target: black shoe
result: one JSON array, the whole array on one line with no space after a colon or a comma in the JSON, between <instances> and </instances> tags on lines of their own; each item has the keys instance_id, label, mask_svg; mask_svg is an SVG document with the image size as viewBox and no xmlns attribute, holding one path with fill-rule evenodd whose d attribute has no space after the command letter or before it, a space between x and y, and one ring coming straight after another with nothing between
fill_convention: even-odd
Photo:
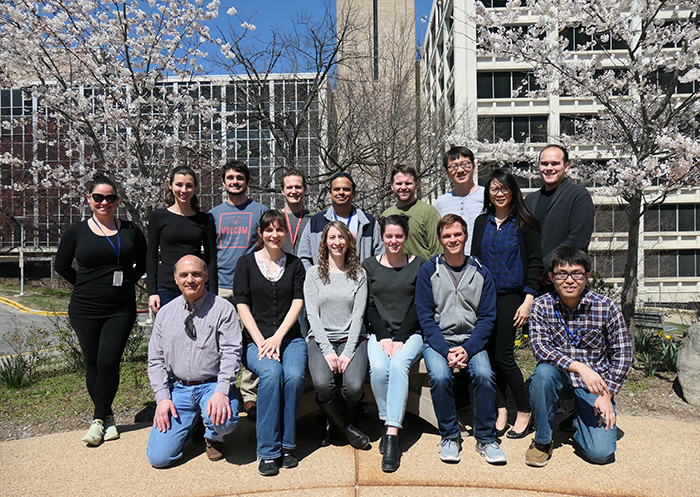
<instances>
[{"instance_id":1,"label":"black shoe","mask_svg":"<svg viewBox=\"0 0 700 497\"><path fill-rule=\"evenodd\" d=\"M386 439L382 462L382 470L388 473L396 471L398 469L400 462L400 454L398 444L398 435L386 435Z\"/></svg>"},{"instance_id":2,"label":"black shoe","mask_svg":"<svg viewBox=\"0 0 700 497\"><path fill-rule=\"evenodd\" d=\"M260 459L258 463L258 471L260 475L265 476L274 476L279 474L279 467L274 459Z\"/></svg>"},{"instance_id":3,"label":"black shoe","mask_svg":"<svg viewBox=\"0 0 700 497\"><path fill-rule=\"evenodd\" d=\"M344 431L346 437L351 446L352 446L356 449L361 450L367 449L370 445L370 441L368 436L364 433L355 427L351 424L348 424Z\"/></svg>"},{"instance_id":4,"label":"black shoe","mask_svg":"<svg viewBox=\"0 0 700 497\"><path fill-rule=\"evenodd\" d=\"M298 466L298 459L294 455L291 449L283 449L282 464L282 468L289 469L294 468Z\"/></svg>"},{"instance_id":5,"label":"black shoe","mask_svg":"<svg viewBox=\"0 0 700 497\"><path fill-rule=\"evenodd\" d=\"M344 434L349 442L354 448L362 450L368 448L370 445L369 437L351 424L350 424L346 408L337 394L329 403L320 405L330 422Z\"/></svg>"},{"instance_id":6,"label":"black shoe","mask_svg":"<svg viewBox=\"0 0 700 497\"><path fill-rule=\"evenodd\" d=\"M508 430L509 426L507 423L506 426L501 430L496 429L496 436L499 438L503 437L506 433Z\"/></svg>"},{"instance_id":7,"label":"black shoe","mask_svg":"<svg viewBox=\"0 0 700 497\"><path fill-rule=\"evenodd\" d=\"M517 432L511 429L506 435L507 438L512 439L520 439L525 437L534 430L534 416L531 414L530 418L526 427L523 431Z\"/></svg>"},{"instance_id":8,"label":"black shoe","mask_svg":"<svg viewBox=\"0 0 700 497\"><path fill-rule=\"evenodd\" d=\"M323 422L324 427L323 432L323 437L321 441L321 446L324 447L330 446L332 443L332 439L335 434L336 430L335 426L326 418Z\"/></svg>"},{"instance_id":9,"label":"black shoe","mask_svg":"<svg viewBox=\"0 0 700 497\"><path fill-rule=\"evenodd\" d=\"M386 442L387 433L388 427L387 425L384 425L382 433L379 444L379 450L380 454L384 454L384 450Z\"/></svg>"}]
</instances>

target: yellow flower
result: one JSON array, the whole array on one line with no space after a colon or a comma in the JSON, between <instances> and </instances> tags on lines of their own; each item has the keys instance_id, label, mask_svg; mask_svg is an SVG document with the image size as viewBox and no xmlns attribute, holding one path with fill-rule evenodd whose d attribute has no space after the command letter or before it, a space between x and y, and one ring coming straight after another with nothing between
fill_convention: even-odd
<instances>
[{"instance_id":1,"label":"yellow flower","mask_svg":"<svg viewBox=\"0 0 700 497\"><path fill-rule=\"evenodd\" d=\"M670 335L666 335L665 338L669 340L671 340L671 336Z\"/></svg>"},{"instance_id":2,"label":"yellow flower","mask_svg":"<svg viewBox=\"0 0 700 497\"><path fill-rule=\"evenodd\" d=\"M521 340L517 339L519 340L515 340L514 345L516 346L520 346L521 344Z\"/></svg>"}]
</instances>

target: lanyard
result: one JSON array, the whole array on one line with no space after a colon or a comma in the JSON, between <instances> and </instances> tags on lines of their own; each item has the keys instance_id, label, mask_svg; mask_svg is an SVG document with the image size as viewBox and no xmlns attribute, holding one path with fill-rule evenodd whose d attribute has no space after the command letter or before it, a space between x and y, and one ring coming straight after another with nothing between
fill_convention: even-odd
<instances>
[{"instance_id":1,"label":"lanyard","mask_svg":"<svg viewBox=\"0 0 700 497\"><path fill-rule=\"evenodd\" d=\"M289 218L287 210L283 208L286 219L287 224L290 234L292 248L294 248L297 237L298 237L300 225L303 215L303 208L300 213L297 224L295 233L292 233L292 229Z\"/></svg>"},{"instance_id":2,"label":"lanyard","mask_svg":"<svg viewBox=\"0 0 700 497\"><path fill-rule=\"evenodd\" d=\"M94 218L94 216L92 216L93 221L105 237L112 247L117 257L117 264L119 264L121 247L120 246L120 238L118 226L115 219L115 227L117 227L116 231L117 239L117 248L110 239L104 232L99 224Z\"/></svg>"},{"instance_id":3,"label":"lanyard","mask_svg":"<svg viewBox=\"0 0 700 497\"><path fill-rule=\"evenodd\" d=\"M577 328L572 332L562 318L560 314L557 309L554 309L556 315L566 330L569 336L572 345L577 346L579 340L576 335L578 334L578 328Z\"/></svg>"},{"instance_id":4,"label":"lanyard","mask_svg":"<svg viewBox=\"0 0 700 497\"><path fill-rule=\"evenodd\" d=\"M352 218L355 212L355 208L353 207L352 207L350 215L346 224L349 230L353 229L351 228ZM334 218L337 222L339 219L334 209L333 211ZM358 230L359 232L359 228L358 226Z\"/></svg>"}]
</instances>

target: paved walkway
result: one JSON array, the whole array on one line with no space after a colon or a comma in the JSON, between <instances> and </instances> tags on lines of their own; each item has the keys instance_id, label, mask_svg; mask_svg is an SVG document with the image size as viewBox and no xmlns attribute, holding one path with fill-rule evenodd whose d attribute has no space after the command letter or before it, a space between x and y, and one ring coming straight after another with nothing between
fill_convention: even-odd
<instances>
[{"instance_id":1,"label":"paved walkway","mask_svg":"<svg viewBox=\"0 0 700 497\"><path fill-rule=\"evenodd\" d=\"M401 437L402 461L397 473L386 474L381 471L377 440L382 427L373 417L360 425L373 439L371 451L357 451L339 441L339 445L322 448L318 445L317 427L313 414L298 421L299 443L296 453L300 460L299 467L268 478L257 475L253 423L242 418L237 429L226 441L226 461L210 462L203 453L203 445L187 444L183 463L169 469L157 470L149 466L144 453L150 428L145 425L121 425L122 437L117 441L107 442L96 448L88 448L80 440L83 432L64 433L0 443L0 467L3 474L0 496L152 496L257 496L280 495L287 497L416 496L426 497L465 496L523 497L574 496L676 497L700 496L700 424L622 416L619 420L620 434L616 462L604 467L586 463L576 455L565 434L556 431L554 456L546 468L529 468L523 461L531 437L520 440L504 440L502 446L509 459L506 466L491 466L474 451L474 438L465 438L460 464L446 465L437 458L439 437L432 426L417 418L408 415Z\"/></svg>"}]
</instances>

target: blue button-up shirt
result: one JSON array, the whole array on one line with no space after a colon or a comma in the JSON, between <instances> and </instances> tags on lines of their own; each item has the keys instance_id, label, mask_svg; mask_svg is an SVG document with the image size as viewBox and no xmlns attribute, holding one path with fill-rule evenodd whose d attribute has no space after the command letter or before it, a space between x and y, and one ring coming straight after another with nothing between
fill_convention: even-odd
<instances>
[{"instance_id":1,"label":"blue button-up shirt","mask_svg":"<svg viewBox=\"0 0 700 497\"><path fill-rule=\"evenodd\" d=\"M498 227L493 214L488 215L481 245L481 253L480 260L491 272L495 282L497 294L510 293L521 293L523 289L523 283L524 277L520 246L514 214L510 214ZM533 291L529 293L537 293Z\"/></svg>"},{"instance_id":2,"label":"blue button-up shirt","mask_svg":"<svg viewBox=\"0 0 700 497\"><path fill-rule=\"evenodd\" d=\"M598 373L606 383L611 393L615 394L622 387L632 363L632 348L627 328L620 308L609 298L586 289L576 309L570 310L561 302L556 291L541 296L534 300L531 310L530 323L530 342L537 361L551 364L565 372L574 361L583 363ZM569 373L573 387L586 388L579 374ZM564 324L568 327L573 336L571 337Z\"/></svg>"}]
</instances>

